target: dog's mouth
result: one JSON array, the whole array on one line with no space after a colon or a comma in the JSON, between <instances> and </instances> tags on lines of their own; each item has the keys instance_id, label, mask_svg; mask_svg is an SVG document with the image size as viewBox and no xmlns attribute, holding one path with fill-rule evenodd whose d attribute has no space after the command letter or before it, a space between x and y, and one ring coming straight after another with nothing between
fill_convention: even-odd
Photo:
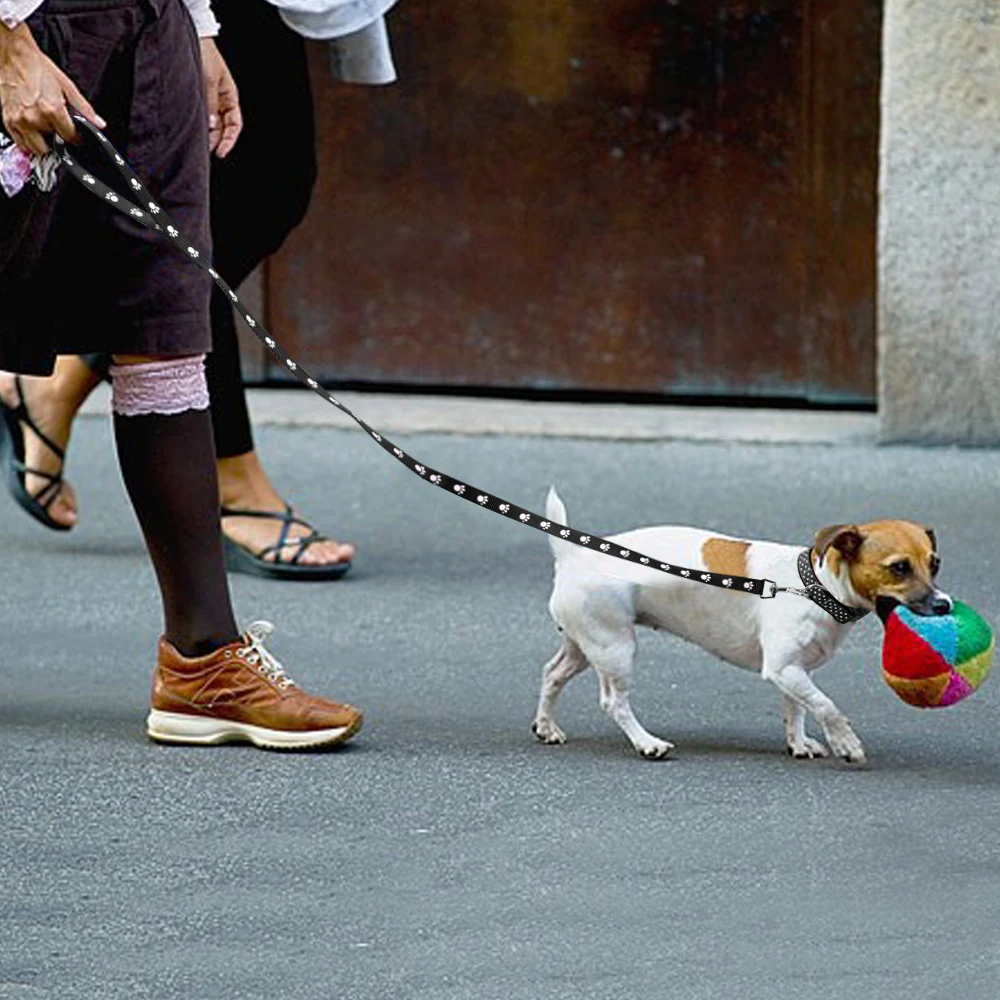
<instances>
[{"instance_id":1,"label":"dog's mouth","mask_svg":"<svg viewBox=\"0 0 1000 1000\"><path fill-rule=\"evenodd\" d=\"M881 595L876 598L875 605L876 612L883 623L887 622L895 608L902 604L915 614L927 617L931 617L947 615L952 611L953 603L948 596L940 592L933 591L918 600L906 601L887 595Z\"/></svg>"}]
</instances>

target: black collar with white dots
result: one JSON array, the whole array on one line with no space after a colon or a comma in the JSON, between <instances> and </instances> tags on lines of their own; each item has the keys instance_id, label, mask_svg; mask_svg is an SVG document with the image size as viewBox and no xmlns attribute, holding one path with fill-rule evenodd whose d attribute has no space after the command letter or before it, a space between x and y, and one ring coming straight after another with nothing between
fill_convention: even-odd
<instances>
[{"instance_id":1,"label":"black collar with white dots","mask_svg":"<svg viewBox=\"0 0 1000 1000\"><path fill-rule=\"evenodd\" d=\"M866 609L847 606L835 598L819 581L812 567L811 549L805 549L800 553L797 563L798 572L804 587L803 591L794 591L811 600L842 624L854 623L871 613Z\"/></svg>"}]
</instances>

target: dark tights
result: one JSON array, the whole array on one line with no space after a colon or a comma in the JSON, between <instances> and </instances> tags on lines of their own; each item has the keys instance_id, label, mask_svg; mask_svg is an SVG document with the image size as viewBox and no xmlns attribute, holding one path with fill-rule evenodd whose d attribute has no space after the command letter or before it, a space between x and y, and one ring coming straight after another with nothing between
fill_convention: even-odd
<instances>
[{"instance_id":1,"label":"dark tights","mask_svg":"<svg viewBox=\"0 0 1000 1000\"><path fill-rule=\"evenodd\" d=\"M155 568L163 601L166 637L184 656L199 656L235 640L239 634L230 602L219 523L218 490L210 411L190 410L174 415L114 416L115 439L122 475Z\"/></svg>"},{"instance_id":2,"label":"dark tights","mask_svg":"<svg viewBox=\"0 0 1000 1000\"><path fill-rule=\"evenodd\" d=\"M220 527L216 459L242 455L254 450L243 385L234 313L228 299L215 287L211 304L213 350L205 364L212 411L189 411L173 416L114 417L115 435L123 477L151 554L163 598L166 637L186 656L202 655L238 637L225 575ZM260 262L276 251L306 212L316 174L313 110L303 41L283 24L276 9L266 0L214 0L214 7L225 27L217 43L239 87L245 125L238 144L224 161L213 157L211 175L211 218L214 268L236 288ZM93 354L85 359L103 378L111 359Z\"/></svg>"}]
</instances>

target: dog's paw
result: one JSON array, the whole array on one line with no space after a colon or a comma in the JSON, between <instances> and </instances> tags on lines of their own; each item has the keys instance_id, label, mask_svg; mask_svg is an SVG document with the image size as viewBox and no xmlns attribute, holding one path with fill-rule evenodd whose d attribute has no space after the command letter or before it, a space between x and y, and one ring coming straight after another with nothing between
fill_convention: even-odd
<instances>
[{"instance_id":1,"label":"dog's paw","mask_svg":"<svg viewBox=\"0 0 1000 1000\"><path fill-rule=\"evenodd\" d=\"M675 749L675 745L667 741L654 738L647 743L635 747L642 757L646 759L661 759L667 756L671 751Z\"/></svg>"},{"instance_id":2,"label":"dog's paw","mask_svg":"<svg viewBox=\"0 0 1000 1000\"><path fill-rule=\"evenodd\" d=\"M864 764L867 759L863 744L854 731L846 717L842 717L824 726L824 730L831 750L835 756L848 763L855 764Z\"/></svg>"},{"instance_id":3,"label":"dog's paw","mask_svg":"<svg viewBox=\"0 0 1000 1000\"><path fill-rule=\"evenodd\" d=\"M533 723L531 728L533 733L539 741L547 745L560 745L566 743L566 737L564 732L550 719L536 719Z\"/></svg>"},{"instance_id":4,"label":"dog's paw","mask_svg":"<svg viewBox=\"0 0 1000 1000\"><path fill-rule=\"evenodd\" d=\"M787 751L790 756L798 760L808 760L827 757L830 751L824 744L817 740L805 736L801 741L797 740L788 742Z\"/></svg>"}]
</instances>

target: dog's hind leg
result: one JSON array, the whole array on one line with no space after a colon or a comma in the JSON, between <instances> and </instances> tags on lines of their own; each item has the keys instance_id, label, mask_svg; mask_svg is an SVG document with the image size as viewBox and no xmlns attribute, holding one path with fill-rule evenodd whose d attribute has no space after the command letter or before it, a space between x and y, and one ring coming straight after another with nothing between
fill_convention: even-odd
<instances>
[{"instance_id":1,"label":"dog's hind leg","mask_svg":"<svg viewBox=\"0 0 1000 1000\"><path fill-rule=\"evenodd\" d=\"M533 733L542 742L548 744L561 744L566 742L565 735L555 722L554 717L555 704L561 691L570 679L587 668L589 664L578 646L567 636L557 652L545 665L539 702L532 728Z\"/></svg>"},{"instance_id":2,"label":"dog's hind leg","mask_svg":"<svg viewBox=\"0 0 1000 1000\"><path fill-rule=\"evenodd\" d=\"M626 636L618 635L611 644L584 648L584 653L599 675L601 708L617 723L640 755L649 759L663 758L674 748L674 744L656 737L650 733L640 724L631 707L629 697L629 688L632 678L636 644L634 630Z\"/></svg>"}]
</instances>

